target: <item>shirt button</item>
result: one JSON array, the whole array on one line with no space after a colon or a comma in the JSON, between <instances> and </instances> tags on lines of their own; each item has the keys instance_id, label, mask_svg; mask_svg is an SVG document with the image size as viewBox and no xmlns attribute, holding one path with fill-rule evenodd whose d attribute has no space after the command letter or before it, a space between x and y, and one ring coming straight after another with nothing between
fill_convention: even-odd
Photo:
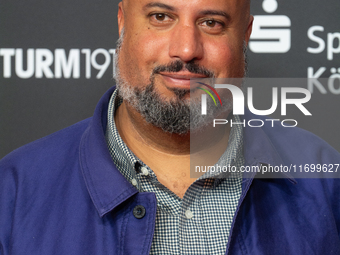
<instances>
[{"instance_id":1,"label":"shirt button","mask_svg":"<svg viewBox=\"0 0 340 255\"><path fill-rule=\"evenodd\" d=\"M143 175L147 176L149 173L146 167L142 167L141 170Z\"/></svg>"},{"instance_id":2,"label":"shirt button","mask_svg":"<svg viewBox=\"0 0 340 255\"><path fill-rule=\"evenodd\" d=\"M137 182L136 179L132 179L131 181L133 186L137 186Z\"/></svg>"},{"instance_id":3,"label":"shirt button","mask_svg":"<svg viewBox=\"0 0 340 255\"><path fill-rule=\"evenodd\" d=\"M133 216L134 214L135 218L140 219L144 217L146 212L145 207L141 205L137 205L133 210Z\"/></svg>"},{"instance_id":4,"label":"shirt button","mask_svg":"<svg viewBox=\"0 0 340 255\"><path fill-rule=\"evenodd\" d=\"M193 217L193 213L189 210L188 209L185 213L185 215L187 219L191 219Z\"/></svg>"}]
</instances>

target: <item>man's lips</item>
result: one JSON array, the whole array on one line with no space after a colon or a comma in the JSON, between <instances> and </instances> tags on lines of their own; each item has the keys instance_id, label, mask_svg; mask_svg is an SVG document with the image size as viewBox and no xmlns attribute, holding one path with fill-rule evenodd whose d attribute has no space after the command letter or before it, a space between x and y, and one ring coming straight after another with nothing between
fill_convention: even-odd
<instances>
[{"instance_id":1,"label":"man's lips","mask_svg":"<svg viewBox=\"0 0 340 255\"><path fill-rule=\"evenodd\" d=\"M174 73L168 72L160 72L160 74L174 79L184 79L188 80L196 78L206 78L207 76L200 74L195 74L188 72L178 72Z\"/></svg>"},{"instance_id":2,"label":"man's lips","mask_svg":"<svg viewBox=\"0 0 340 255\"><path fill-rule=\"evenodd\" d=\"M178 72L174 73L168 72L160 72L159 74L164 78L166 82L170 84L171 88L172 86L176 87L179 86L183 88L184 89L189 89L190 87L190 79L207 78L207 76L199 74L195 74L188 72Z\"/></svg>"}]
</instances>

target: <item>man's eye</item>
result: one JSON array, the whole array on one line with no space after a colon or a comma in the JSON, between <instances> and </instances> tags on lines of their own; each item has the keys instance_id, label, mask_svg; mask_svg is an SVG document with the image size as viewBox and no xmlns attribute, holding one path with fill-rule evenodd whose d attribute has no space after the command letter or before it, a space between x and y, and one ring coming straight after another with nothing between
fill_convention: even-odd
<instances>
[{"instance_id":1,"label":"man's eye","mask_svg":"<svg viewBox=\"0 0 340 255\"><path fill-rule=\"evenodd\" d=\"M157 13L159 14L155 14L155 18L159 21L164 21L166 17L166 15L161 13Z\"/></svg>"},{"instance_id":2,"label":"man's eye","mask_svg":"<svg viewBox=\"0 0 340 255\"><path fill-rule=\"evenodd\" d=\"M223 26L220 22L213 20L208 20L203 23L207 24L205 25L211 28L223 27Z\"/></svg>"},{"instance_id":3,"label":"man's eye","mask_svg":"<svg viewBox=\"0 0 340 255\"><path fill-rule=\"evenodd\" d=\"M212 20L208 20L207 22L206 20L206 25L209 27L215 27L216 23L216 21Z\"/></svg>"},{"instance_id":4,"label":"man's eye","mask_svg":"<svg viewBox=\"0 0 340 255\"><path fill-rule=\"evenodd\" d=\"M226 26L224 22L223 21L219 21L214 19L208 19L200 22L200 26L202 27L203 31L204 31L210 34L219 34L223 32L225 30Z\"/></svg>"},{"instance_id":5,"label":"man's eye","mask_svg":"<svg viewBox=\"0 0 340 255\"><path fill-rule=\"evenodd\" d=\"M167 21L171 18L169 16L163 13L156 13L149 16L152 16L150 17L159 22L161 22Z\"/></svg>"}]
</instances>

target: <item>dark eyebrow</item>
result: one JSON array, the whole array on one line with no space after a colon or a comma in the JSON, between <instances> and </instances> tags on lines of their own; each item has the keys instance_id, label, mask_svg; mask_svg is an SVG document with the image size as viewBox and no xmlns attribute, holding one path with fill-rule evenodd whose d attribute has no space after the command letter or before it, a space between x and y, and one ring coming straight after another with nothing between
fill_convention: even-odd
<instances>
[{"instance_id":1,"label":"dark eyebrow","mask_svg":"<svg viewBox=\"0 0 340 255\"><path fill-rule=\"evenodd\" d=\"M176 8L173 7L162 3L156 2L152 2L147 4L142 8L145 9L151 8L153 7L157 7L169 10L170 11L176 11Z\"/></svg>"},{"instance_id":2,"label":"dark eyebrow","mask_svg":"<svg viewBox=\"0 0 340 255\"><path fill-rule=\"evenodd\" d=\"M211 10L203 10L205 11L201 11L200 14L201 15L215 15L222 16L229 20L230 20L230 15L223 11Z\"/></svg>"}]
</instances>

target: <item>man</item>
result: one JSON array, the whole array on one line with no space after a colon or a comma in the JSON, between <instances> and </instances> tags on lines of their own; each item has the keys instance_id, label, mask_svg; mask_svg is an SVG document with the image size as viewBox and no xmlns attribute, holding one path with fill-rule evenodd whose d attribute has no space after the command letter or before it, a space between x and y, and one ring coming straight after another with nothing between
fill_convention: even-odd
<instances>
[{"instance_id":1,"label":"man","mask_svg":"<svg viewBox=\"0 0 340 255\"><path fill-rule=\"evenodd\" d=\"M189 79L206 78L243 78L245 69L244 46L249 40L252 23L248 0L159 0L125 0L119 4L118 19L120 38L118 47L117 82L118 90L111 89L101 99L93 117L26 146L5 157L0 164L0 254L227 254L340 254L339 227L340 222L339 199L335 192L340 186L337 179L302 179L297 182L287 173L280 179L254 179L254 175L235 177L204 174L198 178L190 178L190 145L192 132L206 128L205 123L198 120L196 129L190 131L190 107L195 107L195 99L200 95L198 87L193 87ZM215 160L224 165L233 165L239 169L243 166L302 164L337 164L340 158L337 152L313 135L297 129L271 128L245 129L238 125L224 131L220 141L202 152L223 151ZM241 121L240 116L232 116L234 122ZM229 114L231 109L217 114Z\"/></svg>"}]
</instances>

